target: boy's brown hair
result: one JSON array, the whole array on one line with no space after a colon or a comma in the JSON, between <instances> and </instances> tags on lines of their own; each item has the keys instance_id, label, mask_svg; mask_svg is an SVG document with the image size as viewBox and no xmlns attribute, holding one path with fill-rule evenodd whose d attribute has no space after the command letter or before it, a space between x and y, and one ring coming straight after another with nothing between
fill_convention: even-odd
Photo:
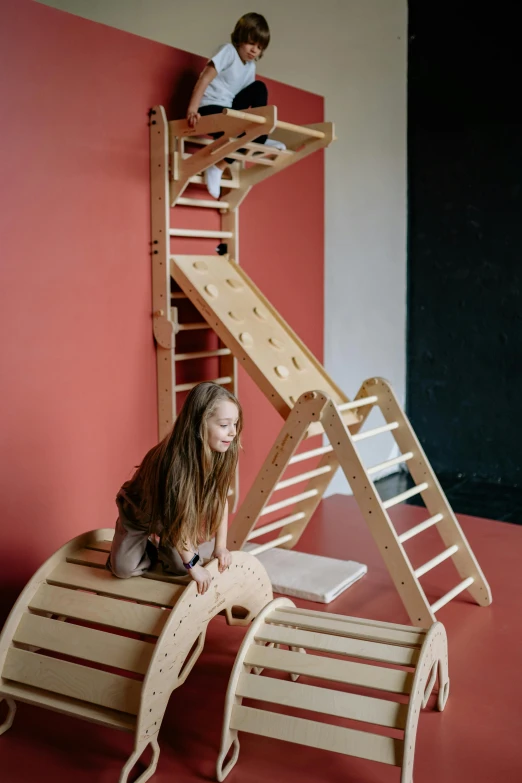
<instances>
[{"instance_id":1,"label":"boy's brown hair","mask_svg":"<svg viewBox=\"0 0 522 783\"><path fill-rule=\"evenodd\" d=\"M242 44L247 43L253 43L257 44L261 47L262 51L259 57L262 57L264 50L268 47L270 40L270 31L265 17L257 13L252 12L246 14L239 19L231 35L231 40L236 49Z\"/></svg>"}]
</instances>

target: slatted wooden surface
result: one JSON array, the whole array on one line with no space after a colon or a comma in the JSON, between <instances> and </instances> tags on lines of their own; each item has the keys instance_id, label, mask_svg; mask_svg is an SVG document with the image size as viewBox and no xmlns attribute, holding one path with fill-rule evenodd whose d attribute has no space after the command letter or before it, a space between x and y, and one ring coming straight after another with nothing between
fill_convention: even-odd
<instances>
[{"instance_id":1,"label":"slatted wooden surface","mask_svg":"<svg viewBox=\"0 0 522 783\"><path fill-rule=\"evenodd\" d=\"M268 605L256 619L246 635L233 668L226 697L222 743L216 770L218 780L223 781L235 764L239 754L238 735L241 731L402 767L401 783L411 783L417 722L426 693L431 693L438 672L441 679L438 706L443 709L447 692L447 647L444 628L438 623L428 629L418 628L297 608L288 599L278 598Z\"/></svg>"},{"instance_id":2,"label":"slatted wooden surface","mask_svg":"<svg viewBox=\"0 0 522 783\"><path fill-rule=\"evenodd\" d=\"M358 757L373 760L392 765L402 764L404 741L342 727L289 716L235 704L232 711L231 728L253 733L263 736L292 742Z\"/></svg>"},{"instance_id":3,"label":"slatted wooden surface","mask_svg":"<svg viewBox=\"0 0 522 783\"><path fill-rule=\"evenodd\" d=\"M112 709L137 715L140 700L141 682L136 680L89 667L21 649L11 648L7 654L2 676L6 679L32 686Z\"/></svg>"},{"instance_id":4,"label":"slatted wooden surface","mask_svg":"<svg viewBox=\"0 0 522 783\"><path fill-rule=\"evenodd\" d=\"M106 597L80 591L46 584L42 584L34 596L30 599L29 608L34 611L54 614L78 620L155 637L159 636L170 613L162 608L137 604L132 601L126 601L111 597Z\"/></svg>"},{"instance_id":5,"label":"slatted wooden surface","mask_svg":"<svg viewBox=\"0 0 522 783\"><path fill-rule=\"evenodd\" d=\"M245 655L245 664L317 678L370 688L376 688L389 692L406 694L410 692L413 679L412 675L399 670L390 669L315 655L305 655L301 653L265 647L252 646Z\"/></svg>"}]
</instances>

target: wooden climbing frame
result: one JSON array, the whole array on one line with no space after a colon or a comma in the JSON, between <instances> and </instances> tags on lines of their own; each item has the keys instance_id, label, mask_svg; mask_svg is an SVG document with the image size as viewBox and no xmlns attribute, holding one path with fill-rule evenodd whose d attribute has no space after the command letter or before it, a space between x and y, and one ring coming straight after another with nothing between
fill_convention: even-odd
<instances>
[{"instance_id":1,"label":"wooden climbing frame","mask_svg":"<svg viewBox=\"0 0 522 783\"><path fill-rule=\"evenodd\" d=\"M186 188L208 165L226 155L235 156L235 179L220 202L223 217L235 210L253 184L334 140L332 125L299 127L279 122L274 107L247 112L227 111L201 119L197 134L209 134L221 129L225 135L216 141L201 137L190 156L184 145L198 141L185 121L167 124L160 106L151 137L163 138L158 180L161 185L162 228L155 236L160 248L155 257L155 319L158 349L158 388L164 390L164 402L172 406L172 368L175 362L174 337L178 324L175 308L163 309L173 280L179 288L178 295L189 301L203 320L187 326L212 329L230 360L235 357L286 421L280 435L231 526L229 540L235 549L250 546L253 539L260 539L251 551L258 554L275 547L294 548L340 465L343 469L413 623L429 625L443 606L466 589L480 606L492 603L489 586L405 414L386 380L374 377L365 382L353 402L348 398L239 265L236 256L168 255L167 203L180 203ZM419 579L445 560L452 560L461 580L446 594L430 605ZM404 544L434 525L440 532L445 548L434 558L414 570ZM397 535L387 509L418 494L430 513L426 520L405 533ZM399 465L407 466L416 486L392 499L381 500L371 477ZM356 446L358 442L387 433L393 435L399 455L366 469ZM262 128L287 144L289 155L263 152L264 160L243 170L240 165L256 160L254 139ZM297 445L306 438L325 433L331 443L297 454ZM378 409L385 418L384 426L363 429L371 410ZM295 475L294 464L318 459L311 470ZM289 497L287 490L302 483L302 491ZM169 338L162 348L159 335L168 332ZM277 502L268 502L274 492L282 492ZM224 375L217 382L231 383L232 375ZM170 167L171 175L169 190L165 173ZM156 128L164 122L163 136ZM282 477L287 467L292 475ZM167 372L164 386L161 372Z\"/></svg>"},{"instance_id":2,"label":"wooden climbing frame","mask_svg":"<svg viewBox=\"0 0 522 783\"><path fill-rule=\"evenodd\" d=\"M279 546L290 548L296 545L338 467L342 468L412 622L428 626L435 621L436 612L466 589L478 604L484 606L492 603L489 586L411 426L388 383L379 377L365 381L353 402L339 404L321 391L304 393L294 406L235 518L229 532L229 547L239 550L254 539L261 539L261 544L249 549L254 554ZM452 560L461 580L453 589L430 605L420 581L421 577L448 559ZM406 464L416 485L411 489L383 502L371 477L384 469L397 464ZM417 568L413 569L404 544L431 527L438 529L445 548L439 555ZM417 495L421 495L429 515L425 521L400 535L396 532L387 509ZM391 460L366 468L357 448L358 443L385 433L392 433L401 454ZM321 426L330 443L316 449L297 453L298 447L306 437L311 424ZM385 425L369 429L364 427L372 408L379 408L385 420ZM293 465L314 461L315 468L295 475ZM301 484L299 492L274 503L274 494L284 490L292 491ZM349 410L356 418L358 423L347 426L343 418ZM288 480L282 477L289 467L293 475ZM274 519L284 509L284 515Z\"/></svg>"},{"instance_id":3,"label":"wooden climbing frame","mask_svg":"<svg viewBox=\"0 0 522 783\"><path fill-rule=\"evenodd\" d=\"M441 622L426 629L299 609L288 598L278 598L262 610L245 636L231 674L226 697L221 748L217 764L217 779L222 782L239 759L239 731L291 742L396 766L401 769L401 783L412 783L415 743L420 710L426 706L438 678L439 684L437 708L443 710L449 694L448 658L446 632ZM288 708L314 712L314 720L287 713ZM350 729L338 722L350 719ZM326 723L317 718L322 714L329 717Z\"/></svg>"},{"instance_id":4,"label":"wooden climbing frame","mask_svg":"<svg viewBox=\"0 0 522 783\"><path fill-rule=\"evenodd\" d=\"M160 439L170 431L179 409L178 398L200 381L212 379L237 395L237 364L231 349L216 337L213 322L206 320L187 320L183 315L188 298L184 290L174 286L170 261L171 241L181 237L195 240L214 239L220 242L220 249L235 267L239 264L238 208L254 185L327 146L334 140L333 123L301 126L278 120L275 105L241 112L226 108L221 114L202 117L194 130L184 120L168 122L163 106L155 106L150 112L152 275L152 296L153 330L156 344L158 391L158 433ZM200 214L216 209L220 217L220 230L177 227L177 205ZM226 157L233 160L222 181L222 197L215 201L206 193L201 197L205 169ZM287 149L280 150L254 142L261 133L267 133L286 144ZM190 367L190 380L179 379L181 365ZM237 479L230 505L234 510L238 494ZM176 346L180 338L190 346L181 350ZM209 135L218 132L225 134L215 141ZM219 261L219 256L209 256L210 262ZM198 220L190 220L192 227Z\"/></svg>"},{"instance_id":5,"label":"wooden climbing frame","mask_svg":"<svg viewBox=\"0 0 522 783\"><path fill-rule=\"evenodd\" d=\"M118 783L126 783L133 767L147 746L151 745L153 756L149 766L135 782L143 783L153 775L159 758L158 733L171 693L185 681L202 651L208 622L218 614L224 614L229 624L247 625L272 598L272 589L265 570L255 557L241 552L233 552L232 565L222 575L218 572L216 559L206 565L212 576L211 588L203 595L198 595L195 582L188 577L171 577L158 570L127 580L115 578L105 567L114 530L97 530L77 537L55 553L30 580L15 604L0 636L0 701L7 700L8 714L0 729L0 735L8 730L13 722L17 700L134 734L134 750L122 770Z\"/></svg>"}]
</instances>

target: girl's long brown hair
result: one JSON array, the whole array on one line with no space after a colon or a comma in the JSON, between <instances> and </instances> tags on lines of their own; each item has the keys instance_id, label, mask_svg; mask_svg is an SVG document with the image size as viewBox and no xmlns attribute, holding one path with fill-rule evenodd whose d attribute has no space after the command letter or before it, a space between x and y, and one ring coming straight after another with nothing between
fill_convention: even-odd
<instances>
[{"instance_id":1,"label":"girl's long brown hair","mask_svg":"<svg viewBox=\"0 0 522 783\"><path fill-rule=\"evenodd\" d=\"M211 382L203 382L194 387L188 395L170 434L148 452L133 477L125 487L127 494L138 500L141 512L150 522L151 533L159 520L163 527L162 540L173 545L197 546L201 537L209 541L216 533L223 516L228 493L237 465L240 445L239 438L242 428L242 410L236 397L221 386ZM212 451L208 444L208 421L221 401L232 401L238 408L236 435L225 453Z\"/></svg>"}]
</instances>

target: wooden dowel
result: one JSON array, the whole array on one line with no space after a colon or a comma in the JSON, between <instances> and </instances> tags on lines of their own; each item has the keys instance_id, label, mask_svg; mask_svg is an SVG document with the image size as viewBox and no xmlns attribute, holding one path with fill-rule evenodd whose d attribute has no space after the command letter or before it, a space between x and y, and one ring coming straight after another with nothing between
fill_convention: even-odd
<instances>
[{"instance_id":1,"label":"wooden dowel","mask_svg":"<svg viewBox=\"0 0 522 783\"><path fill-rule=\"evenodd\" d=\"M222 113L227 116L237 119L243 120L248 122L261 125L266 123L265 117L236 110L229 108L225 108Z\"/></svg>"},{"instance_id":2,"label":"wooden dowel","mask_svg":"<svg viewBox=\"0 0 522 783\"><path fill-rule=\"evenodd\" d=\"M299 512L294 514L293 514L276 521L252 530L247 537L247 541L252 540L272 531L278 529L294 522L299 521L306 516L304 512Z\"/></svg>"},{"instance_id":3,"label":"wooden dowel","mask_svg":"<svg viewBox=\"0 0 522 783\"><path fill-rule=\"evenodd\" d=\"M205 238L233 238L233 232L229 231L222 231L216 230L216 231L192 229L172 228L169 231L169 235L173 237L182 237Z\"/></svg>"},{"instance_id":4,"label":"wooden dowel","mask_svg":"<svg viewBox=\"0 0 522 783\"><path fill-rule=\"evenodd\" d=\"M453 545L447 549L443 552L415 570L415 576L419 578L434 568L441 563L453 556L458 550L458 545Z\"/></svg>"},{"instance_id":5,"label":"wooden dowel","mask_svg":"<svg viewBox=\"0 0 522 783\"><path fill-rule=\"evenodd\" d=\"M347 410L351 410L366 406L375 404L378 400L378 396L370 396L355 400L350 402L342 403L337 406L338 411L342 412Z\"/></svg>"},{"instance_id":6,"label":"wooden dowel","mask_svg":"<svg viewBox=\"0 0 522 783\"><path fill-rule=\"evenodd\" d=\"M321 467L282 481L275 485L273 492L308 480L326 473L331 472L332 468L329 464L325 466Z\"/></svg>"},{"instance_id":7,"label":"wooden dowel","mask_svg":"<svg viewBox=\"0 0 522 783\"><path fill-rule=\"evenodd\" d=\"M174 391L177 392L188 391L198 385L201 381L196 382L181 384L174 386ZM232 382L232 378L228 376L215 379L209 381L220 385L224 385L228 384Z\"/></svg>"},{"instance_id":8,"label":"wooden dowel","mask_svg":"<svg viewBox=\"0 0 522 783\"><path fill-rule=\"evenodd\" d=\"M229 205L227 201L209 200L192 198L184 197L180 197L177 201L177 205L203 208L216 209L228 209Z\"/></svg>"},{"instance_id":9,"label":"wooden dowel","mask_svg":"<svg viewBox=\"0 0 522 783\"><path fill-rule=\"evenodd\" d=\"M185 323L178 323L178 331L186 331L195 330L210 329L211 327L205 322L189 322Z\"/></svg>"},{"instance_id":10,"label":"wooden dowel","mask_svg":"<svg viewBox=\"0 0 522 783\"><path fill-rule=\"evenodd\" d=\"M396 505L408 499L417 495L426 490L429 486L427 482L423 482L423 483L417 486L383 502L383 507L387 509Z\"/></svg>"},{"instance_id":11,"label":"wooden dowel","mask_svg":"<svg viewBox=\"0 0 522 783\"><path fill-rule=\"evenodd\" d=\"M174 356L175 361L181 361L215 357L226 356L231 354L230 349L226 348L213 350L204 351L185 353L181 353Z\"/></svg>"},{"instance_id":12,"label":"wooden dowel","mask_svg":"<svg viewBox=\"0 0 522 783\"><path fill-rule=\"evenodd\" d=\"M312 458L316 456L321 456L328 453L332 452L333 449L331 445L320 447L303 452L295 455L290 459L288 463L289 465L298 463Z\"/></svg>"},{"instance_id":13,"label":"wooden dowel","mask_svg":"<svg viewBox=\"0 0 522 783\"><path fill-rule=\"evenodd\" d=\"M406 453L397 457L383 462L367 469L368 475L372 475L380 471L408 461L413 457L413 452L406 452Z\"/></svg>"},{"instance_id":14,"label":"wooden dowel","mask_svg":"<svg viewBox=\"0 0 522 783\"><path fill-rule=\"evenodd\" d=\"M273 512L294 504L311 498L317 496L318 492L316 488L279 502L266 507L261 511L260 516L266 515Z\"/></svg>"},{"instance_id":15,"label":"wooden dowel","mask_svg":"<svg viewBox=\"0 0 522 783\"><path fill-rule=\"evenodd\" d=\"M431 609L434 614L441 608L448 603L455 597L468 588L474 581L474 577L469 577L462 582L433 604L431 605Z\"/></svg>"},{"instance_id":16,"label":"wooden dowel","mask_svg":"<svg viewBox=\"0 0 522 783\"><path fill-rule=\"evenodd\" d=\"M287 534L259 546L253 549L249 550L249 554L253 555L257 555L261 553L270 549L275 548L289 541L293 538L293 534Z\"/></svg>"},{"instance_id":17,"label":"wooden dowel","mask_svg":"<svg viewBox=\"0 0 522 783\"><path fill-rule=\"evenodd\" d=\"M352 436L352 442L358 442L365 439L397 429L399 426L398 422L392 422L392 423L356 434Z\"/></svg>"},{"instance_id":18,"label":"wooden dowel","mask_svg":"<svg viewBox=\"0 0 522 783\"><path fill-rule=\"evenodd\" d=\"M325 138L325 133L314 129L305 127L282 121L276 121L276 128L278 128L304 135L320 139Z\"/></svg>"},{"instance_id":19,"label":"wooden dowel","mask_svg":"<svg viewBox=\"0 0 522 783\"><path fill-rule=\"evenodd\" d=\"M443 519L443 513L438 513L407 531L402 534L398 537L400 542L402 543L410 539L419 534L425 530L436 524Z\"/></svg>"}]
</instances>

